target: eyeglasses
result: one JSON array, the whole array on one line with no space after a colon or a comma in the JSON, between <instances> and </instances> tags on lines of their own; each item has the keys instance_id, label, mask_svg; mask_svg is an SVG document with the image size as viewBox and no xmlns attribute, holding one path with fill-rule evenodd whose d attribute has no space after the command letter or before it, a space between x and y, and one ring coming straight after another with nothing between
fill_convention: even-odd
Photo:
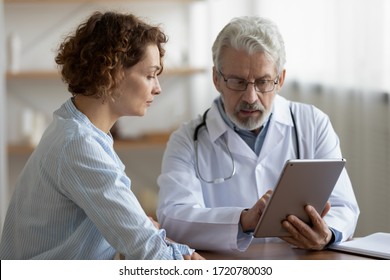
<instances>
[{"instance_id":1,"label":"eyeglasses","mask_svg":"<svg viewBox=\"0 0 390 280\"><path fill-rule=\"evenodd\" d=\"M274 80L258 79L253 82L250 82L244 79L238 78L228 78L226 79L223 73L219 70L218 69L218 73L221 75L225 82L227 88L236 91L245 91L247 88L249 83L254 85L254 89L258 92L265 93L270 92L274 90L276 85L279 83L279 76L277 76Z\"/></svg>"}]
</instances>

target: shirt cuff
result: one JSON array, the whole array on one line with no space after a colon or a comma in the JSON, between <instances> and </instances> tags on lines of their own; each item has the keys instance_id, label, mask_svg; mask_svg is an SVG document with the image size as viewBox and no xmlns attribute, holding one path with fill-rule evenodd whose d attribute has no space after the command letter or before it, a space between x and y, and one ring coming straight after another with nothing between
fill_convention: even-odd
<instances>
[{"instance_id":1,"label":"shirt cuff","mask_svg":"<svg viewBox=\"0 0 390 280\"><path fill-rule=\"evenodd\" d=\"M237 248L239 251L243 251L247 250L253 239L253 232L243 232L243 230L240 224L238 225L237 242Z\"/></svg>"},{"instance_id":2,"label":"shirt cuff","mask_svg":"<svg viewBox=\"0 0 390 280\"><path fill-rule=\"evenodd\" d=\"M176 260L181 260L183 259L183 255L191 255L196 251L188 246L183 244L173 242L166 238L166 232L164 229L160 229L159 232L160 235L165 241L168 246L172 248L173 258Z\"/></svg>"},{"instance_id":3,"label":"shirt cuff","mask_svg":"<svg viewBox=\"0 0 390 280\"><path fill-rule=\"evenodd\" d=\"M332 245L333 244L341 241L342 239L342 233L330 227L329 228L332 233L332 236L330 241L329 241L327 245L326 243L325 249Z\"/></svg>"},{"instance_id":4,"label":"shirt cuff","mask_svg":"<svg viewBox=\"0 0 390 280\"><path fill-rule=\"evenodd\" d=\"M326 245L329 246L333 244L333 243L337 243L341 241L343 236L341 232L333 228L329 227L330 231L331 229L332 235L332 237L331 241Z\"/></svg>"}]
</instances>

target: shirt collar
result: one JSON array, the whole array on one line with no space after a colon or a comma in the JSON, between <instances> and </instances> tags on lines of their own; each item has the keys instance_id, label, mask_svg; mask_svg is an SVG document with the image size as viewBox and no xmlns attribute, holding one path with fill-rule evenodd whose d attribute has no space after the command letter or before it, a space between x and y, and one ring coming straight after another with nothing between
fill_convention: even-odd
<instances>
[{"instance_id":1,"label":"shirt collar","mask_svg":"<svg viewBox=\"0 0 390 280\"><path fill-rule=\"evenodd\" d=\"M255 135L251 132L252 131L242 129L236 126L230 119L227 115L224 108L223 102L221 97L219 95L214 101L222 118L227 125L231 128L238 133ZM268 123L270 118L272 114L272 111L270 115L268 118L265 122L265 124L260 128L262 129Z\"/></svg>"},{"instance_id":2,"label":"shirt collar","mask_svg":"<svg viewBox=\"0 0 390 280\"><path fill-rule=\"evenodd\" d=\"M73 102L72 98L69 98L65 103L64 105L66 109L70 114L70 115L76 119L80 122L90 127L100 135L108 139L112 142L113 140L112 136L110 132L108 134L104 132L98 128L91 122L87 116L77 109L77 108Z\"/></svg>"},{"instance_id":3,"label":"shirt collar","mask_svg":"<svg viewBox=\"0 0 390 280\"><path fill-rule=\"evenodd\" d=\"M288 100L278 94L277 94L274 99L273 104L273 118L274 122L276 122L280 124L289 126L293 126L293 123L291 117L291 108L290 110L291 105L291 101Z\"/></svg>"},{"instance_id":4,"label":"shirt collar","mask_svg":"<svg viewBox=\"0 0 390 280\"><path fill-rule=\"evenodd\" d=\"M86 115L85 115L80 111L78 110L73 102L73 98L69 98L66 102L65 105L66 109L70 112L71 115L79 121L89 126L93 125L92 124Z\"/></svg>"},{"instance_id":5,"label":"shirt collar","mask_svg":"<svg viewBox=\"0 0 390 280\"><path fill-rule=\"evenodd\" d=\"M215 99L206 119L207 127L210 127L209 132L212 141L214 141L222 135L229 129L236 132L238 131L228 117L225 112L222 101L220 96ZM275 123L275 122L284 125L293 126L292 119L291 121L290 104L291 102L286 99L278 94L274 97L273 106L271 112L272 118L272 122ZM271 117L267 120L266 125L268 126L271 121Z\"/></svg>"}]
</instances>

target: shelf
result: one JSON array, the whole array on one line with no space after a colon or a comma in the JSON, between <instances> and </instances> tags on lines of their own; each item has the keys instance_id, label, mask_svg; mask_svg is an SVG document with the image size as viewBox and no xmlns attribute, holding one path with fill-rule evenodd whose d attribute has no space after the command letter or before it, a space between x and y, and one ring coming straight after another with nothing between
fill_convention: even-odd
<instances>
[{"instance_id":1,"label":"shelf","mask_svg":"<svg viewBox=\"0 0 390 280\"><path fill-rule=\"evenodd\" d=\"M114 140L114 147L117 152L132 149L141 149L146 148L159 147L164 148L170 136L171 132L165 132L163 133L155 133L147 134L138 138L134 139L118 139ZM12 156L21 155L29 155L34 151L35 147L30 144L8 144L8 155Z\"/></svg>"},{"instance_id":2,"label":"shelf","mask_svg":"<svg viewBox=\"0 0 390 280\"><path fill-rule=\"evenodd\" d=\"M38 6L42 6L43 11L45 11L45 5L51 8L47 11L61 12L61 9L56 9L55 4L84 4L87 6L94 3L111 5L118 4L150 4L150 6L157 4L171 3L174 7L180 4L184 6L189 5L178 10L182 14L186 16L193 3L198 3L205 2L205 0L3 0L4 6L8 5L12 8L17 7L16 11L10 8L10 12L17 13L19 8L26 6L25 12L29 13L29 7L34 5ZM61 80L61 74L55 65L48 65L46 69L35 69L33 65L25 65L25 69L15 72L10 71L3 74L10 89L14 89L19 90L19 85L37 87L38 89L47 82L52 83L56 83ZM155 133L143 136L136 139L116 139L114 143L115 149L119 151L125 151L129 149L148 148L153 147L164 148L168 140L170 133ZM173 64L165 64L163 73L158 77L162 79L183 79L187 83L192 82L187 78L197 75L207 73L210 67L200 67L184 66L172 63ZM6 148L9 156L29 156L34 150L36 146L27 144L13 144L9 143ZM34 22L25 22L25 27L34 26ZM169 5L168 10L162 10L170 17L171 9ZM160 8L155 11L153 8L153 13L161 14ZM28 31L23 28L23 36L28 35ZM184 23L190 26L188 18ZM187 35L182 40L188 40ZM14 19L13 15L9 15L10 18Z\"/></svg>"},{"instance_id":3,"label":"shelf","mask_svg":"<svg viewBox=\"0 0 390 280\"><path fill-rule=\"evenodd\" d=\"M10 72L7 72L6 77L7 80L31 79L35 80L36 79L60 79L60 74L54 70L40 70L38 71L22 71L14 73ZM170 68L165 69L161 75L161 77L170 76L183 76L206 72L206 68L200 68L185 67L181 68Z\"/></svg>"},{"instance_id":4,"label":"shelf","mask_svg":"<svg viewBox=\"0 0 390 280\"><path fill-rule=\"evenodd\" d=\"M180 68L170 68L164 69L163 74L162 72L161 76L165 76L186 75L192 75L200 73L204 73L208 70L206 68L196 67L184 67Z\"/></svg>"},{"instance_id":5,"label":"shelf","mask_svg":"<svg viewBox=\"0 0 390 280\"><path fill-rule=\"evenodd\" d=\"M9 155L27 155L32 153L35 147L34 146L29 144L21 145L13 144L9 144L7 148L8 154Z\"/></svg>"},{"instance_id":6,"label":"shelf","mask_svg":"<svg viewBox=\"0 0 390 280\"><path fill-rule=\"evenodd\" d=\"M56 79L60 78L60 76L58 72L52 71L21 71L19 72L14 72L16 73L8 72L6 74L6 79L9 80L28 79Z\"/></svg>"},{"instance_id":7,"label":"shelf","mask_svg":"<svg viewBox=\"0 0 390 280\"><path fill-rule=\"evenodd\" d=\"M42 3L46 4L67 3L98 3L107 2L105 3L112 2L121 2L134 3L139 2L137 3L154 2L159 2L162 0L113 0L111 1L107 0L4 0L4 3L9 4L33 4ZM202 0L163 0L166 2L180 2L187 3L191 2L204 1Z\"/></svg>"},{"instance_id":8,"label":"shelf","mask_svg":"<svg viewBox=\"0 0 390 280\"><path fill-rule=\"evenodd\" d=\"M118 139L114 140L114 147L116 151L119 151L127 149L152 148L150 147L165 147L165 146L169 139L171 132L167 132L163 133L153 133L144 135L134 139Z\"/></svg>"}]
</instances>

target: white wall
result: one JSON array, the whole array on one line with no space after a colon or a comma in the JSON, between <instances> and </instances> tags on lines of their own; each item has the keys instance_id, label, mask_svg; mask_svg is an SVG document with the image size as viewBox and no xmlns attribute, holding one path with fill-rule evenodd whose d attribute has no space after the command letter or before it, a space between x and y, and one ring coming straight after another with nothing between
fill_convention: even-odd
<instances>
[{"instance_id":1,"label":"white wall","mask_svg":"<svg viewBox=\"0 0 390 280\"><path fill-rule=\"evenodd\" d=\"M315 104L329 115L340 138L342 151L347 160L347 169L350 175L361 211L356 234L361 236L377 231L390 232L390 104L390 18L390 0L315 0L261 0L255 9L259 15L270 18L278 24L285 41L287 56L287 67L286 83L297 82L300 86L299 101ZM285 86L280 94L287 95L290 93Z\"/></svg>"},{"instance_id":2,"label":"white wall","mask_svg":"<svg viewBox=\"0 0 390 280\"><path fill-rule=\"evenodd\" d=\"M5 126L6 122L6 117L5 106L6 102L5 91L5 85L4 76L6 56L5 55L4 29L3 14L3 1L0 1L0 239L1 237L2 227L8 203L8 188L7 181L6 152L6 134L4 133L6 130Z\"/></svg>"}]
</instances>

